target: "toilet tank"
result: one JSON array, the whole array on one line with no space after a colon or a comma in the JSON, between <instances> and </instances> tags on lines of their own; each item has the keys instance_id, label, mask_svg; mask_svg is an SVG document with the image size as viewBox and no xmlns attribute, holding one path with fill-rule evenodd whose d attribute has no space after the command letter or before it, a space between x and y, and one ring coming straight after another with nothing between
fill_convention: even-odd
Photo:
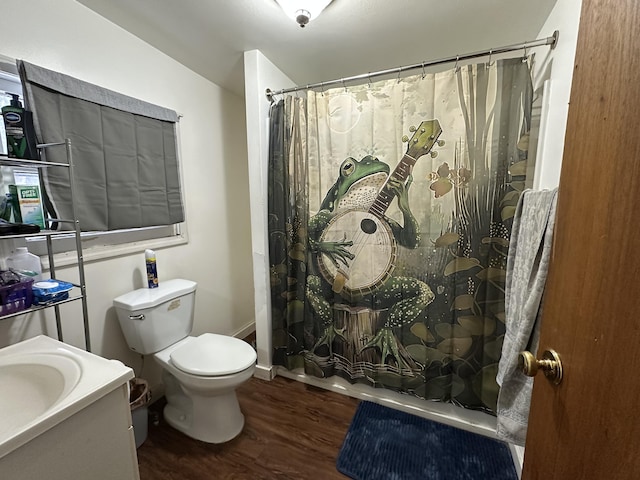
<instances>
[{"instance_id":1,"label":"toilet tank","mask_svg":"<svg viewBox=\"0 0 640 480\"><path fill-rule=\"evenodd\" d=\"M113 301L123 333L130 349L141 354L150 354L155 353L171 345L188 336L192 329L195 298L196 282L180 279L162 281L157 288L143 288L130 292L118 297Z\"/></svg>"}]
</instances>

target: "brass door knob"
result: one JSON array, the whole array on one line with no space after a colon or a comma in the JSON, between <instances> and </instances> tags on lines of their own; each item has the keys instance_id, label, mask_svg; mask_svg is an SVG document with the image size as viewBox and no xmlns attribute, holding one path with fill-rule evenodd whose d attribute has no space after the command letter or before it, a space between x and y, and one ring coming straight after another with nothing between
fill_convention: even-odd
<instances>
[{"instance_id":1,"label":"brass door knob","mask_svg":"<svg viewBox=\"0 0 640 480\"><path fill-rule=\"evenodd\" d=\"M519 353L518 368L526 375L532 377L536 375L539 370L542 370L546 378L557 385L561 383L563 376L563 370L561 361L558 353L551 349L543 351L542 359L538 360L531 352L526 351Z\"/></svg>"}]
</instances>

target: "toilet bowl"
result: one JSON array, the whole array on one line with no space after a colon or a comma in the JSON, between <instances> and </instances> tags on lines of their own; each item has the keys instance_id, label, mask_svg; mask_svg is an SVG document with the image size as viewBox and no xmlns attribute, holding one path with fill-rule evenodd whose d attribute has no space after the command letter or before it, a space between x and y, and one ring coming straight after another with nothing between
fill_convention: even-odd
<instances>
[{"instance_id":1,"label":"toilet bowl","mask_svg":"<svg viewBox=\"0 0 640 480\"><path fill-rule=\"evenodd\" d=\"M153 354L154 359L163 369L162 377L167 403L164 410L164 418L174 428L193 438L210 443L221 443L231 440L243 430L244 416L240 409L235 390L253 375L256 359L256 352L248 343L233 337L209 333L198 336L189 336L193 322L193 312L196 283L186 280L175 279L162 282L157 289L139 289L116 298L114 302L122 330L130 349L144 355Z\"/></svg>"},{"instance_id":2,"label":"toilet bowl","mask_svg":"<svg viewBox=\"0 0 640 480\"><path fill-rule=\"evenodd\" d=\"M250 378L254 374L256 354L250 344L235 338L207 333L196 337L189 337L155 354L154 358L163 368L163 379L167 404L164 409L164 417L171 426L191 437L209 443L222 443L233 439L242 431L244 424L244 416L240 409L236 394L236 388Z\"/></svg>"}]
</instances>

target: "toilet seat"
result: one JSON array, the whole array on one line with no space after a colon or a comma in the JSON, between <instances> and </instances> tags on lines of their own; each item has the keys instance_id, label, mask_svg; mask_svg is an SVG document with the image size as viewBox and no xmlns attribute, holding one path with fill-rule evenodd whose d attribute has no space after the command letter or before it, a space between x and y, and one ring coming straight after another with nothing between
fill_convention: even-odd
<instances>
[{"instance_id":1,"label":"toilet seat","mask_svg":"<svg viewBox=\"0 0 640 480\"><path fill-rule=\"evenodd\" d=\"M248 343L233 337L209 333L205 333L184 343L170 353L170 359L174 366L184 372L194 375L207 377L229 375L242 371L252 366L256 360L256 352Z\"/></svg>"}]
</instances>

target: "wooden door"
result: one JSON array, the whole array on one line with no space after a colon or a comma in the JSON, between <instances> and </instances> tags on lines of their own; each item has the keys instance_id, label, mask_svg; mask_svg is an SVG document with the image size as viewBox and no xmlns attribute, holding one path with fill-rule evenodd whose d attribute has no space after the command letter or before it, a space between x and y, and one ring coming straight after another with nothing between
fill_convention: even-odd
<instances>
[{"instance_id":1,"label":"wooden door","mask_svg":"<svg viewBox=\"0 0 640 480\"><path fill-rule=\"evenodd\" d=\"M640 478L640 351L640 0L584 0L580 25L559 194L554 244L544 306L540 350L552 348L558 351L563 361L564 381L555 387L540 374L535 380L522 479L569 480L608 479L619 480Z\"/></svg>"}]
</instances>

